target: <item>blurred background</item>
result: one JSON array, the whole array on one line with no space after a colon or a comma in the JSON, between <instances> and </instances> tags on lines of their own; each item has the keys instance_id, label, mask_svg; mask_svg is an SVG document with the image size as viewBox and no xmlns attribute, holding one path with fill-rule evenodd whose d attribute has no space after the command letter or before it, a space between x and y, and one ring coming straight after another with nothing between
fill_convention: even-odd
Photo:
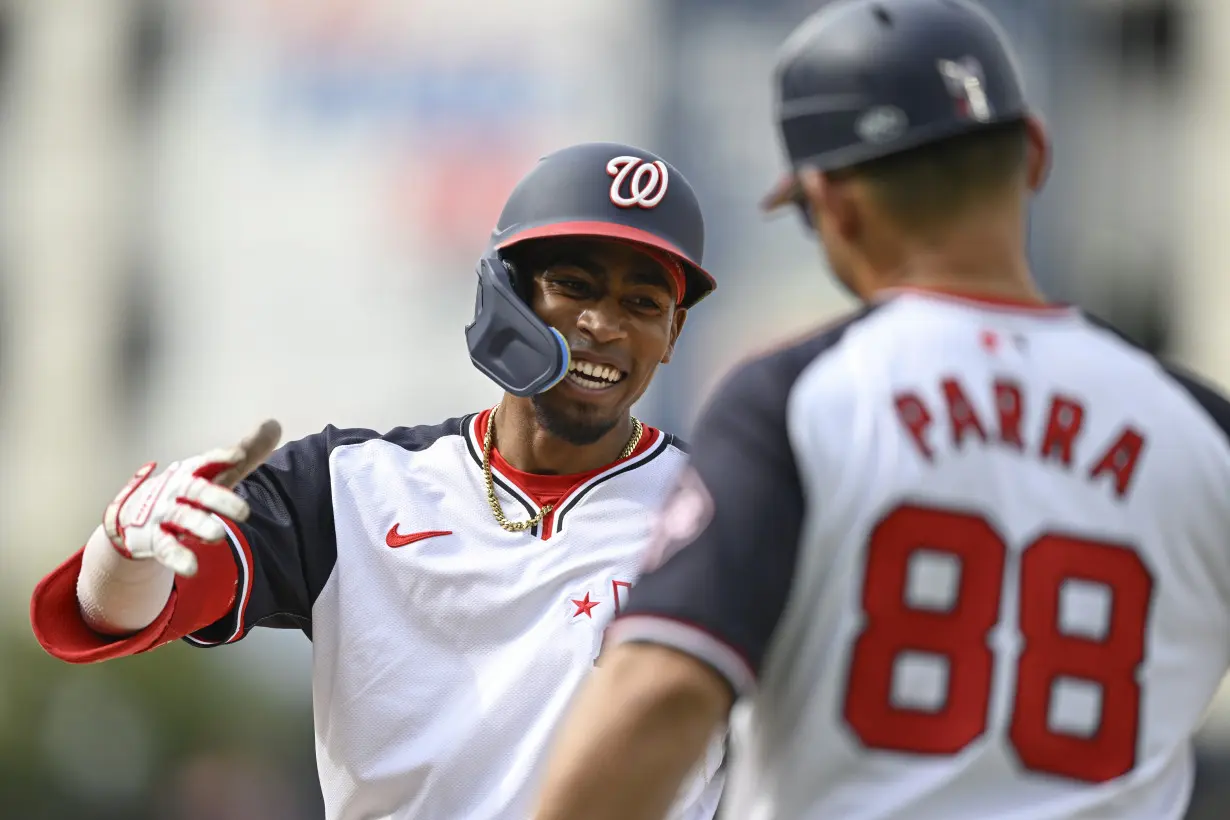
<instances>
[{"instance_id":1,"label":"blurred background","mask_svg":"<svg viewBox=\"0 0 1230 820\"><path fill-rule=\"evenodd\" d=\"M699 402L735 359L845 311L850 303L826 281L817 250L793 218L766 220L755 203L783 166L771 122L770 70L780 38L824 0L29 0L0 2L0 817L95 820L308 820L322 817L313 756L308 641L299 633L262 630L221 652L172 645L150 656L91 667L69 667L41 654L25 615L35 581L82 543L117 488L147 459L167 460L235 440L261 418L276 416L293 439L331 424L377 428L437 421L495 403L496 389L469 366L461 330L472 314L475 263L508 190L540 155L579 140L624 140L661 153L689 175L709 220L706 261L722 286L690 319L677 354L637 410L642 419L687 435ZM1048 293L1098 313L1157 354L1196 367L1222 386L1230 384L1230 283L1223 266L1230 199L1230 2L1213 0L986 0L1015 37L1030 87L1057 141L1054 173L1033 214L1032 259ZM1230 816L1230 690L1212 708L1200 745L1200 774L1192 819Z\"/></svg>"}]
</instances>

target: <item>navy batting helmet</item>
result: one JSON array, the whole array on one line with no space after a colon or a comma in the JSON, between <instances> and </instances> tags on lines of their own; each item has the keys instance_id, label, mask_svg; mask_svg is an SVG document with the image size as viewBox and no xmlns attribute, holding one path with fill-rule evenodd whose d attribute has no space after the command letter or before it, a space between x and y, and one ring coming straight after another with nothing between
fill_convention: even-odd
<instances>
[{"instance_id":1,"label":"navy batting helmet","mask_svg":"<svg viewBox=\"0 0 1230 820\"><path fill-rule=\"evenodd\" d=\"M569 364L569 348L562 336L539 319L525 300L527 283L504 252L523 241L555 237L593 237L614 239L638 245L662 261L674 280L679 306L690 308L715 288L715 279L701 267L704 241L704 222L697 197L687 180L676 168L650 152L617 142L574 145L543 157L515 187L505 205L478 266L478 291L473 322L464 329L473 365L513 395L526 396L546 391L566 375Z\"/></svg>"},{"instance_id":2,"label":"navy batting helmet","mask_svg":"<svg viewBox=\"0 0 1230 820\"><path fill-rule=\"evenodd\" d=\"M1030 112L1024 94L1022 80L1004 33L986 11L969 0L833 0L801 24L782 45L775 74L777 87L777 116L784 149L795 172L806 166L826 171L845 168L950 138L1026 118ZM770 209L801 197L794 172L771 191L764 204Z\"/></svg>"}]
</instances>

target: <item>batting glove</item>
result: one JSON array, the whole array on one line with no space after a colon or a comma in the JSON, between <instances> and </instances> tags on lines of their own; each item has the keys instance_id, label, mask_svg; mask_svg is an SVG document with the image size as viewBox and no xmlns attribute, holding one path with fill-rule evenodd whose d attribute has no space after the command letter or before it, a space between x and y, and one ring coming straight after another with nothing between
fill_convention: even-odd
<instances>
[{"instance_id":1,"label":"batting glove","mask_svg":"<svg viewBox=\"0 0 1230 820\"><path fill-rule=\"evenodd\" d=\"M234 487L268 458L280 441L281 429L277 421L268 420L235 447L213 450L195 457L172 463L162 472L150 479L157 465L153 461L140 468L105 510L103 524L104 530L115 549L124 557L138 560L153 559L181 576L190 577L196 574L198 565L195 549L202 545L220 542L225 538L225 528L217 515L236 521L245 521L251 512L248 503L232 491Z\"/></svg>"}]
</instances>

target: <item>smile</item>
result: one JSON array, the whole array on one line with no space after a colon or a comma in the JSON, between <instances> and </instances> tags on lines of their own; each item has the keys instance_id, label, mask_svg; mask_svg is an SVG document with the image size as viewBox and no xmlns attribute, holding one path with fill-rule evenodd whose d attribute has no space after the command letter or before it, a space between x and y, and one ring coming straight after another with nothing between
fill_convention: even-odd
<instances>
[{"instance_id":1,"label":"smile","mask_svg":"<svg viewBox=\"0 0 1230 820\"><path fill-rule=\"evenodd\" d=\"M583 361L572 360L566 380L588 390L603 390L611 388L623 380L624 374L618 369L605 365L601 365Z\"/></svg>"}]
</instances>

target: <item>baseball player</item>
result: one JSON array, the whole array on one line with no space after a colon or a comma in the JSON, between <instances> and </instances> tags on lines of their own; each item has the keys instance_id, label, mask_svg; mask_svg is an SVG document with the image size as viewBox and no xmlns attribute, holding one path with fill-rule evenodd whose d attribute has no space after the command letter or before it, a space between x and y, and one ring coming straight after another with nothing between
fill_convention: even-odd
<instances>
[{"instance_id":1,"label":"baseball player","mask_svg":"<svg viewBox=\"0 0 1230 820\"><path fill-rule=\"evenodd\" d=\"M704 411L693 439L694 457L660 519L653 562L610 628L603 671L583 687L549 765L537 820L660 818L681 779L738 698L747 723L734 722L728 816L742 820L1174 819L1183 818L1193 782L1192 738L1230 662L1230 403L1217 392L1145 353L1076 308L1047 303L1033 283L1025 253L1027 201L1044 180L1049 150L1001 31L980 7L964 0L836 0L805 21L784 44L776 74L778 125L793 170L767 204L796 203L819 237L838 279L865 303L853 316L735 369Z\"/></svg>"},{"instance_id":2,"label":"baseball player","mask_svg":"<svg viewBox=\"0 0 1230 820\"><path fill-rule=\"evenodd\" d=\"M594 667L604 624L624 606L639 569L652 518L686 459L679 440L629 415L661 363L668 362L688 311L715 288L714 279L702 268L703 218L694 190L676 168L649 152L628 145L598 143L569 147L543 158L513 190L479 264L475 315L465 334L474 365L506 391L498 406L429 426L401 427L385 432L330 427L274 450L281 431L270 421L238 445L172 463L160 472L149 463L117 495L87 545L38 584L30 611L35 634L48 653L71 663L88 663L139 653L179 639L204 648L239 641L255 626L300 629L311 639L317 758L327 816L339 820L390 818L437 820L523 819L528 815L548 739L576 686ZM722 784L720 734L710 757L677 796L674 817L712 819Z\"/></svg>"}]
</instances>

